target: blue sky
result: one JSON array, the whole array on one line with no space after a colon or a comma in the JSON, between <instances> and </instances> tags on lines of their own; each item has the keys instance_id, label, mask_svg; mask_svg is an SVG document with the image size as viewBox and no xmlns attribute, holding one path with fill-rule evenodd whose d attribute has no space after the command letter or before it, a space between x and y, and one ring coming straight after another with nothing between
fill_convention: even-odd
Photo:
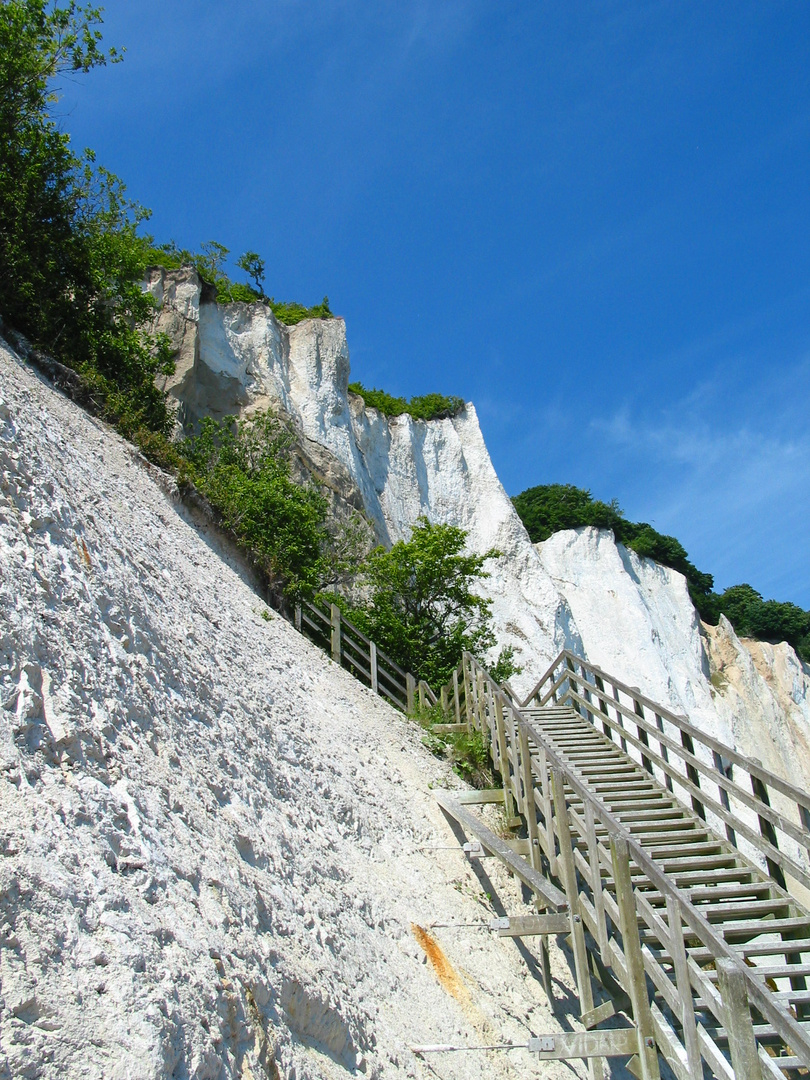
<instances>
[{"instance_id":1,"label":"blue sky","mask_svg":"<svg viewBox=\"0 0 810 1080\"><path fill-rule=\"evenodd\" d=\"M125 63L65 84L59 111L76 147L93 146L101 162L125 179L131 196L152 209L151 232L190 248L215 238L234 253L254 248L267 260L267 291L279 298L315 303L325 294L346 321L354 378L406 397L436 390L474 401L496 469L510 495L537 483L572 482L680 539L699 568L714 573L719 588L746 580L766 596L810 606L810 242L810 4L799 2L522 2L475 0L269 0L265 3L117 0L105 8L105 40L127 48Z\"/></svg>"}]
</instances>

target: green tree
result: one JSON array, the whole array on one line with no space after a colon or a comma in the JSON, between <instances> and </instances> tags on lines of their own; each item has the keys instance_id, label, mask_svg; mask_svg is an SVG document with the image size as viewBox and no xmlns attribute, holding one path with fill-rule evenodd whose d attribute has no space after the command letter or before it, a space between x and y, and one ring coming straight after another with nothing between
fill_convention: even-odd
<instances>
[{"instance_id":1,"label":"green tree","mask_svg":"<svg viewBox=\"0 0 810 1080\"><path fill-rule=\"evenodd\" d=\"M171 369L166 343L151 338L144 330L153 311L152 300L140 290L145 242L137 232L149 213L126 199L124 186L111 173L97 166L91 151L78 158L49 113L58 95L58 77L90 70L121 58L115 50L101 51L100 10L71 2L61 6L42 0L5 0L0 6L0 309L4 321L82 375L90 400L129 434L169 430L173 419L154 383L155 374Z\"/></svg>"},{"instance_id":2,"label":"green tree","mask_svg":"<svg viewBox=\"0 0 810 1080\"><path fill-rule=\"evenodd\" d=\"M491 602L473 592L475 584L488 576L483 564L502 554L493 548L481 555L465 553L466 531L447 524L432 525L424 516L419 518L408 541L398 541L389 551L379 547L371 554L362 572L362 578L370 591L370 599L365 605L350 610L349 615L381 648L404 668L436 688L448 680L465 650L480 656L495 643L491 625ZM501 675L505 679L515 668L501 668Z\"/></svg>"},{"instance_id":3,"label":"green tree","mask_svg":"<svg viewBox=\"0 0 810 1080\"><path fill-rule=\"evenodd\" d=\"M249 251L242 254L237 261L236 265L246 273L251 278L260 297L264 297L265 261L255 252Z\"/></svg>"},{"instance_id":4,"label":"green tree","mask_svg":"<svg viewBox=\"0 0 810 1080\"><path fill-rule=\"evenodd\" d=\"M526 490L512 500L518 513L526 528L533 543L542 542L555 532L587 525L612 529L616 535L624 522L624 517L615 500L609 504L592 499L590 491L566 484L538 485Z\"/></svg>"}]
</instances>

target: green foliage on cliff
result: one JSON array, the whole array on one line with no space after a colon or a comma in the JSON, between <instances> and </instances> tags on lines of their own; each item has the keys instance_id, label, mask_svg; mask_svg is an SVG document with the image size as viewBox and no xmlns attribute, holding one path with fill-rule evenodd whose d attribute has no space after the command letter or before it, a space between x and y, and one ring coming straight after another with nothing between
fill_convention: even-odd
<instances>
[{"instance_id":1,"label":"green foliage on cliff","mask_svg":"<svg viewBox=\"0 0 810 1080\"><path fill-rule=\"evenodd\" d=\"M33 344L81 374L87 402L133 438L170 431L171 415L153 379L171 368L166 342L151 337L146 329L153 311L152 300L140 290L145 242L138 232L149 212L127 199L122 182L96 163L91 151L77 157L50 113L58 97L58 80L121 59L114 49L104 52L100 47L100 9L69 3L59 6L44 0L5 0L0 6L0 313L5 322L28 337Z\"/></svg>"},{"instance_id":2,"label":"green foliage on cliff","mask_svg":"<svg viewBox=\"0 0 810 1080\"><path fill-rule=\"evenodd\" d=\"M698 570L689 559L686 551L676 538L658 532L648 524L628 522L615 500L608 504L593 499L590 492L570 485L552 484L529 488L512 500L533 542L541 542L557 531L589 525L613 530L617 541L644 557L649 557L684 574L695 606L706 621L716 623L721 613L726 615L738 634L773 642L788 641L805 660L810 661L810 613L789 602L766 601L749 584L732 586L720 594L713 592L713 575Z\"/></svg>"},{"instance_id":3,"label":"green foliage on cliff","mask_svg":"<svg viewBox=\"0 0 810 1080\"><path fill-rule=\"evenodd\" d=\"M360 396L368 407L373 407L389 417L407 414L416 419L428 420L454 417L466 407L463 399L455 396L446 396L436 393L413 397L409 401L405 398L395 397L382 390L368 389L359 382L349 384L349 391Z\"/></svg>"},{"instance_id":4,"label":"green foliage on cliff","mask_svg":"<svg viewBox=\"0 0 810 1080\"><path fill-rule=\"evenodd\" d=\"M330 559L331 538L327 525L327 500L314 488L296 483L290 476L291 453L295 440L290 428L270 411L238 423L230 416L219 422L205 418L198 436L184 440L179 449L185 461L185 475L210 501L224 525L244 547L266 579L272 595L278 601L310 594L331 580L334 567Z\"/></svg>"},{"instance_id":5,"label":"green foliage on cliff","mask_svg":"<svg viewBox=\"0 0 810 1080\"><path fill-rule=\"evenodd\" d=\"M368 588L369 598L366 603L346 610L349 617L397 663L436 689L450 679L465 650L479 657L496 642L491 627L491 602L474 593L476 583L489 576L483 565L501 554L494 548L481 555L464 553L467 532L455 526L431 524L425 517L419 517L409 541L399 541L389 550L380 547L373 551L361 570L361 581ZM501 655L499 673L504 680L516 670L510 656Z\"/></svg>"},{"instance_id":6,"label":"green foliage on cliff","mask_svg":"<svg viewBox=\"0 0 810 1080\"><path fill-rule=\"evenodd\" d=\"M234 302L256 303L261 302L269 306L278 320L286 325L294 325L304 320L313 318L328 319L334 318L330 308L328 297L324 296L322 303L308 307L297 302L276 300L263 292L264 262L256 252L245 252L236 262L253 280L255 285L232 281L223 268L231 251L217 241L209 241L202 245L199 253L180 248L173 242L149 248L149 260L151 264L169 269L177 269L183 266L193 266L204 281L215 287L217 302L223 304Z\"/></svg>"}]
</instances>

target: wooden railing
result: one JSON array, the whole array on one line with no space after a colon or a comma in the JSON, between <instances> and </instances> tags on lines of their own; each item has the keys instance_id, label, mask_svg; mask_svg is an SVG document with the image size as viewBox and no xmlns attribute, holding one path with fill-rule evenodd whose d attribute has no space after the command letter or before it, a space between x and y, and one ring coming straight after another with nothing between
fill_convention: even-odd
<instances>
[{"instance_id":1,"label":"wooden railing","mask_svg":"<svg viewBox=\"0 0 810 1080\"><path fill-rule=\"evenodd\" d=\"M680 888L567 763L535 723L531 723L472 656L465 656L459 672L467 721L482 733L504 781L503 803L507 821L521 814L527 829L526 858L534 871L559 879L565 889L578 988L585 1027L595 1027L611 1010L594 1004L588 952L619 985L630 1001L636 1033L592 1030L591 1052L605 1055L635 1052L635 1073L649 1080L659 1077L658 1050L679 1080L699 1080L707 1070L723 1080L784 1080L785 1070L802 1072L810 1063L810 1034L785 1005L773 979L757 972L714 928L686 888ZM572 654L563 653L524 704L569 705L630 754L639 767L652 773L669 792L680 790L685 799L684 816L699 826L712 813L737 835L745 835L767 866L804 883L806 870L776 845L771 829L790 838L804 850L810 839L769 806L769 793L778 792L798 808L810 808L810 801L803 793ZM763 786L745 792L729 777L726 763L713 774L703 751L714 754ZM777 977L794 983L790 966L810 945L809 941L779 944L787 965ZM764 820L761 830L750 829L736 816L737 804ZM757 871L741 854L736 854L745 873ZM538 908L548 908L548 899L535 889ZM774 894L790 902L775 876ZM542 1049L555 1041L535 1040Z\"/></svg>"},{"instance_id":2,"label":"wooden railing","mask_svg":"<svg viewBox=\"0 0 810 1080\"><path fill-rule=\"evenodd\" d=\"M519 707L544 706L550 703L568 703L636 760L687 805L749 857L753 857L784 888L791 879L810 894L810 795L689 723L685 717L676 714L570 652L564 650Z\"/></svg>"},{"instance_id":3,"label":"wooden railing","mask_svg":"<svg viewBox=\"0 0 810 1080\"><path fill-rule=\"evenodd\" d=\"M308 601L302 601L295 606L294 621L297 629L331 656L333 660L397 708L407 713L413 713L418 706L423 708L437 704L437 696L426 682L405 671L344 616L335 603L325 609Z\"/></svg>"}]
</instances>

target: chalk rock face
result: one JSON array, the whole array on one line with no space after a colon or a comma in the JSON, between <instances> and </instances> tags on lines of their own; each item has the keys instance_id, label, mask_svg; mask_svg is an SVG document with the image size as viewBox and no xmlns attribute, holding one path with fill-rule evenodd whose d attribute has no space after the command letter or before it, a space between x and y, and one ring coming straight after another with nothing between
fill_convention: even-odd
<instances>
[{"instance_id":1,"label":"chalk rock face","mask_svg":"<svg viewBox=\"0 0 810 1080\"><path fill-rule=\"evenodd\" d=\"M558 532L536 548L544 567L571 609L588 660L675 712L685 714L697 727L750 756L760 758L767 767L800 786L806 785L810 770L810 671L788 644L775 645L739 639L724 616L716 628L701 623L689 596L685 579L680 573L639 556L616 542L611 531L588 528Z\"/></svg>"},{"instance_id":2,"label":"chalk rock face","mask_svg":"<svg viewBox=\"0 0 810 1080\"><path fill-rule=\"evenodd\" d=\"M524 672L512 680L518 693L527 693L561 649L567 646L724 741L756 747L765 732L783 730L774 759L783 774L796 777L804 768L802 753L793 750L810 730L810 694L807 671L789 647L741 644L723 624L716 631L701 626L682 575L617 545L610 531L583 529L559 533L535 549L495 473L472 404L454 418L425 422L406 415L389 419L348 392L349 357L343 320L308 320L293 327L281 326L264 304L217 305L193 271L154 271L148 286L163 306L157 323L178 343L178 371L170 385L184 423L192 426L202 415L246 414L273 404L293 420L313 472L348 506L363 508L380 542L388 544L407 537L418 515L464 527L475 552L497 547L504 556L488 564L492 575L480 588L492 601L498 645L512 644Z\"/></svg>"},{"instance_id":3,"label":"chalk rock face","mask_svg":"<svg viewBox=\"0 0 810 1080\"><path fill-rule=\"evenodd\" d=\"M470 549L481 552L495 546L504 556L488 564L491 574L481 591L491 599L500 645L512 644L526 669L515 685L528 688L563 646L581 646L565 600L555 590L494 470L472 404L454 418L425 422L406 416L388 418L348 392L349 356L343 319L307 320L290 328L279 323L265 304L216 304L192 271L153 271L147 286L164 306L156 324L174 340L185 341L181 332L192 321L196 329L193 371L179 368L168 388L178 402L182 421L188 428L205 415L247 414L271 405L283 411L295 424L303 446L313 454L317 446L332 458L335 485L346 499L364 508L379 541L388 544L407 538L420 513L435 522L448 522L468 530ZM196 280L196 301L188 295Z\"/></svg>"},{"instance_id":4,"label":"chalk rock face","mask_svg":"<svg viewBox=\"0 0 810 1080\"><path fill-rule=\"evenodd\" d=\"M738 638L725 616L721 616L718 627L704 626L704 634L712 671L712 683L716 687L715 704L730 712L735 744L742 753L761 759L766 767L789 779L798 786L806 788L810 774L810 666L803 664L791 646L786 643L774 644Z\"/></svg>"},{"instance_id":5,"label":"chalk rock face","mask_svg":"<svg viewBox=\"0 0 810 1080\"><path fill-rule=\"evenodd\" d=\"M0 345L0 1080L166 1080L390 1078L404 1080L424 1073L410 1044L525 1042L531 1032L559 1030L539 983L517 952L477 927L495 912L438 809L431 787L460 785L456 777L421 746L420 730L340 669L261 603L236 563L229 567L214 535L202 535L183 518L168 486L130 446L58 394ZM489 871L512 911L530 913L513 883L496 867ZM496 1080L516 1075L508 1054L488 1057L484 1069ZM441 1061L445 1080L470 1076L467 1054ZM526 1058L527 1076L570 1077L568 1065L538 1066ZM420 929L437 920L463 926L433 939ZM567 962L555 952L554 977L573 993Z\"/></svg>"}]
</instances>

